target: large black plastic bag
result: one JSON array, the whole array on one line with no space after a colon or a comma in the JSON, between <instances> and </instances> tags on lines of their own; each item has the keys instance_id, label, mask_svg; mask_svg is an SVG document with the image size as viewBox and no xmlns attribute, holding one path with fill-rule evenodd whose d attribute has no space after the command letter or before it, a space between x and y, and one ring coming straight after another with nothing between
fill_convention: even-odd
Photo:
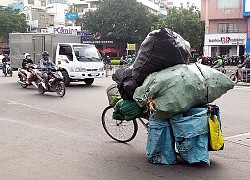
<instances>
[{"instance_id":1,"label":"large black plastic bag","mask_svg":"<svg viewBox=\"0 0 250 180\"><path fill-rule=\"evenodd\" d=\"M112 79L117 83L117 87L122 98L122 99L127 100L131 100L133 99L133 95L135 91L135 90L138 86L136 82L132 77L132 66L130 66L130 67L118 69L116 70L115 74L112 75Z\"/></svg>"},{"instance_id":2,"label":"large black plastic bag","mask_svg":"<svg viewBox=\"0 0 250 180\"><path fill-rule=\"evenodd\" d=\"M183 64L188 62L190 48L190 44L186 41L178 34L174 32L169 29L165 28L166 29L161 29L150 32L142 43L140 47L139 51L134 64L133 65L132 76L139 86L143 83L144 79L150 74L178 64Z\"/></svg>"}]
</instances>

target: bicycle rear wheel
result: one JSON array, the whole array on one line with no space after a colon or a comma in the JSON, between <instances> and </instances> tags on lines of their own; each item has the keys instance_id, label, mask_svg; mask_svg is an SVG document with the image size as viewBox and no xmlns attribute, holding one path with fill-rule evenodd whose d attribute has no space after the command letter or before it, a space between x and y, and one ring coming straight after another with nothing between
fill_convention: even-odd
<instances>
[{"instance_id":1,"label":"bicycle rear wheel","mask_svg":"<svg viewBox=\"0 0 250 180\"><path fill-rule=\"evenodd\" d=\"M124 143L127 142L131 141L136 136L138 129L138 125L136 119L128 121L124 120L116 120L112 118L112 115L114 110L112 106L109 106L105 108L102 114L102 124L105 131L110 137L118 142Z\"/></svg>"}]
</instances>

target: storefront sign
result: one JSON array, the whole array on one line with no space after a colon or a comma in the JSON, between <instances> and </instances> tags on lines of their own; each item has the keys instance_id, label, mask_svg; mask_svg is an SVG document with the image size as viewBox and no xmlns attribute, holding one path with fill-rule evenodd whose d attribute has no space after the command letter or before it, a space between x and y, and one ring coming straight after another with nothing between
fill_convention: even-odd
<instances>
[{"instance_id":1,"label":"storefront sign","mask_svg":"<svg viewBox=\"0 0 250 180\"><path fill-rule=\"evenodd\" d=\"M128 44L127 42L127 50L136 50L136 44Z\"/></svg>"},{"instance_id":2,"label":"storefront sign","mask_svg":"<svg viewBox=\"0 0 250 180\"><path fill-rule=\"evenodd\" d=\"M244 33L238 33L236 34L206 34L205 36L205 40L204 45L245 45L246 43L246 34Z\"/></svg>"},{"instance_id":3,"label":"storefront sign","mask_svg":"<svg viewBox=\"0 0 250 180\"><path fill-rule=\"evenodd\" d=\"M242 3L243 1L242 15L244 17L249 17L250 15L250 1L248 0L243 0Z\"/></svg>"},{"instance_id":4,"label":"storefront sign","mask_svg":"<svg viewBox=\"0 0 250 180\"><path fill-rule=\"evenodd\" d=\"M85 40L81 41L81 43L90 44L113 44L114 42L113 41L103 40Z\"/></svg>"},{"instance_id":5,"label":"storefront sign","mask_svg":"<svg viewBox=\"0 0 250 180\"><path fill-rule=\"evenodd\" d=\"M245 12L250 12L250 1L248 0L246 0L245 3Z\"/></svg>"},{"instance_id":6,"label":"storefront sign","mask_svg":"<svg viewBox=\"0 0 250 180\"><path fill-rule=\"evenodd\" d=\"M76 12L70 12L66 13L66 19L69 20L76 20L78 17L78 13Z\"/></svg>"},{"instance_id":7,"label":"storefront sign","mask_svg":"<svg viewBox=\"0 0 250 180\"><path fill-rule=\"evenodd\" d=\"M63 34L79 35L81 32L81 26L56 26L54 27L49 27L47 28L48 32L48 33Z\"/></svg>"}]
</instances>

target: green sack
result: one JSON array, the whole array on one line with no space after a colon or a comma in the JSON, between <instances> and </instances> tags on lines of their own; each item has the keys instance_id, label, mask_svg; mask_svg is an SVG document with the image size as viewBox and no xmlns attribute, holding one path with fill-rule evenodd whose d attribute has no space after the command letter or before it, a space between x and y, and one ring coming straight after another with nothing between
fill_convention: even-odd
<instances>
[{"instance_id":1,"label":"green sack","mask_svg":"<svg viewBox=\"0 0 250 180\"><path fill-rule=\"evenodd\" d=\"M234 83L230 79L229 77L222 73L216 70L204 65L197 65L193 64L187 65L182 64L167 68L161 71L150 74L144 81L143 85L136 88L133 98L141 107L147 107L148 97L152 99L154 106L153 116L156 118L163 118L167 119L172 117L174 115L184 112L193 107L203 104L210 103L217 99L234 87ZM199 66L200 70L196 67ZM202 72L201 74L200 69Z\"/></svg>"},{"instance_id":2,"label":"green sack","mask_svg":"<svg viewBox=\"0 0 250 180\"><path fill-rule=\"evenodd\" d=\"M141 116L142 112L142 108L133 100L126 100L120 99L116 104L114 107L113 118L113 119L120 120L128 120L126 121L132 120L136 118Z\"/></svg>"}]
</instances>

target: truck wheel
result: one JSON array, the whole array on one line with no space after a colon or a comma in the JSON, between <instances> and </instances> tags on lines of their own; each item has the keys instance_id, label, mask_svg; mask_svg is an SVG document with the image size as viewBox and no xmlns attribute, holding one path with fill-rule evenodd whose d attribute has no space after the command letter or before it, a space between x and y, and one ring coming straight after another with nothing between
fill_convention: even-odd
<instances>
[{"instance_id":1,"label":"truck wheel","mask_svg":"<svg viewBox=\"0 0 250 180\"><path fill-rule=\"evenodd\" d=\"M85 85L90 85L94 82L94 78L87 78L89 79L85 79L84 82L87 84Z\"/></svg>"},{"instance_id":2,"label":"truck wheel","mask_svg":"<svg viewBox=\"0 0 250 180\"><path fill-rule=\"evenodd\" d=\"M62 74L64 78L64 84L67 88L68 87L70 83L70 79L68 73L66 71L62 71Z\"/></svg>"}]
</instances>

